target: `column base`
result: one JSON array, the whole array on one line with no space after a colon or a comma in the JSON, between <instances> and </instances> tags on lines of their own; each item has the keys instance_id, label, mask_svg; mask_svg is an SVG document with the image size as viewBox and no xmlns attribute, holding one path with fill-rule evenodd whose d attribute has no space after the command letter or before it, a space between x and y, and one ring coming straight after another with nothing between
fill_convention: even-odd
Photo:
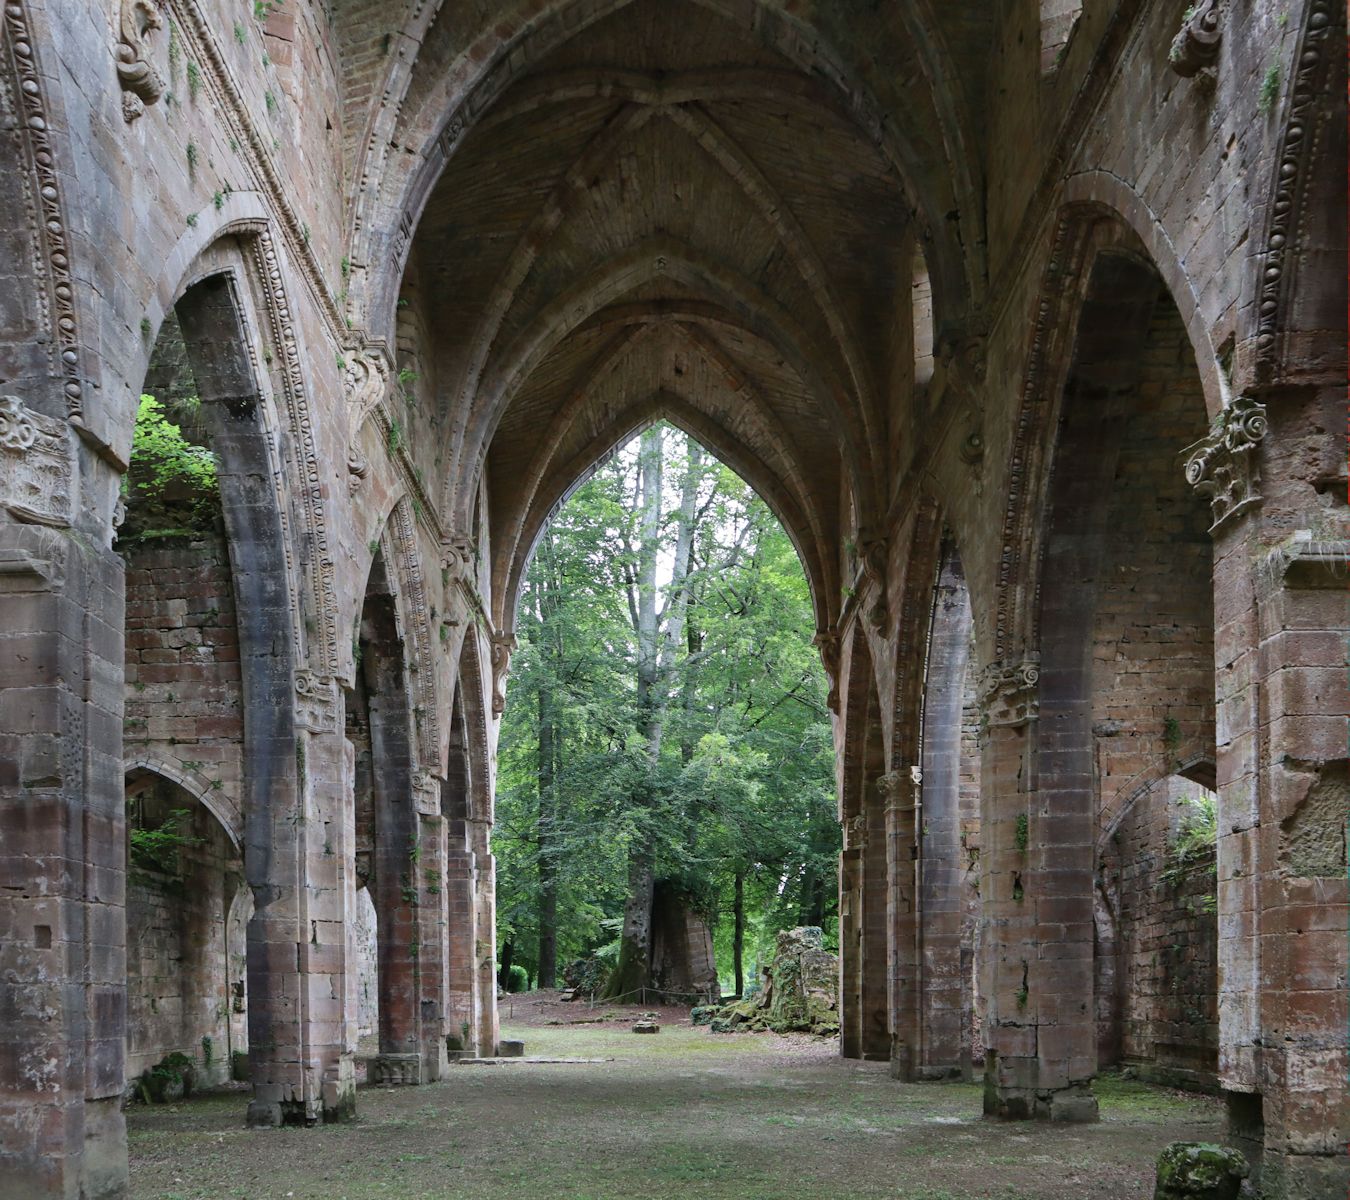
<instances>
[{"instance_id":1,"label":"column base","mask_svg":"<svg viewBox=\"0 0 1350 1200\"><path fill-rule=\"evenodd\" d=\"M326 1073L322 1088L322 1119L325 1124L346 1123L356 1120L356 1090L355 1063L352 1055L343 1053Z\"/></svg>"},{"instance_id":2,"label":"column base","mask_svg":"<svg viewBox=\"0 0 1350 1200\"><path fill-rule=\"evenodd\" d=\"M423 1082L423 1064L421 1054L380 1054L371 1058L369 1062L368 1073L371 1084L382 1087L417 1086Z\"/></svg>"},{"instance_id":3,"label":"column base","mask_svg":"<svg viewBox=\"0 0 1350 1200\"><path fill-rule=\"evenodd\" d=\"M1093 1123L1099 1119L1098 1102L1089 1083L1074 1083L1062 1088L1045 1089L1019 1082L999 1083L1000 1070L996 1052L988 1051L986 1061L983 1110L985 1116L1005 1120L1045 1120L1058 1123ZM1008 1066L1013 1065L1012 1077L1034 1075L1038 1063L1035 1059L1012 1059L1003 1063L1006 1078Z\"/></svg>"}]
</instances>

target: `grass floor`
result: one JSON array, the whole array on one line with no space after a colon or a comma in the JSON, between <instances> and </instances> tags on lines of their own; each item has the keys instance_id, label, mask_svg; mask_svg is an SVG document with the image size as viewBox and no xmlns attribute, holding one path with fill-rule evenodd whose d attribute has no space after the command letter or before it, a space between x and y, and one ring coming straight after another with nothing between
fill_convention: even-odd
<instances>
[{"instance_id":1,"label":"grass floor","mask_svg":"<svg viewBox=\"0 0 1350 1200\"><path fill-rule=\"evenodd\" d=\"M1109 1077L1098 1082L1102 1119L1097 1125L1062 1127L984 1122L978 1084L902 1084L889 1079L885 1065L840 1060L832 1045L768 1035L718 1035L668 1022L657 1036L635 1036L624 1023L559 1027L504 1023L502 1036L524 1038L530 1055L605 1059L600 1063L460 1065L440 1084L397 1090L361 1089L358 1121L352 1125L257 1132L242 1128L245 1097L237 1092L128 1113L133 1200L525 1200L653 1200L677 1197L717 1200L838 1200L879 1197L913 1200L1072 1200L1150 1198L1155 1156L1171 1140L1217 1138L1221 1119L1215 1102Z\"/></svg>"}]
</instances>

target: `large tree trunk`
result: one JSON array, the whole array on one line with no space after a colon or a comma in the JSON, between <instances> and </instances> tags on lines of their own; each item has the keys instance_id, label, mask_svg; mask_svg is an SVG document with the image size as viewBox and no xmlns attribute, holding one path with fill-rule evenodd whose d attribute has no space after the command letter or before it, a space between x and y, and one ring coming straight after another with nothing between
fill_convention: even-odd
<instances>
[{"instance_id":1,"label":"large tree trunk","mask_svg":"<svg viewBox=\"0 0 1350 1200\"><path fill-rule=\"evenodd\" d=\"M745 986L743 960L743 953L745 926L744 891L744 871L737 870L734 881L733 920L733 954L735 995L739 998L744 996Z\"/></svg>"},{"instance_id":2,"label":"large tree trunk","mask_svg":"<svg viewBox=\"0 0 1350 1200\"><path fill-rule=\"evenodd\" d=\"M663 433L657 425L641 434L638 463L639 537L634 587L630 589L629 606L638 645L636 696L642 735L653 767L660 756L666 709L681 647L688 604L687 581L692 550L701 452L695 444L688 444L688 466L682 482L671 582L666 605L659 605L658 565L661 537L664 466ZM651 986L651 931L655 865L647 842L630 848L629 886L619 960L605 994L612 999Z\"/></svg>"},{"instance_id":3,"label":"large tree trunk","mask_svg":"<svg viewBox=\"0 0 1350 1200\"><path fill-rule=\"evenodd\" d=\"M561 648L553 619L556 615L558 600L558 583L554 569L551 534L546 530L541 548L546 577L539 599L541 626L540 652L548 665L541 673L538 697L538 809L537 832L538 858L538 901L537 910L538 944L537 963L539 988L556 987L557 957L557 913L560 846L557 777L560 743L554 692L550 682L560 675Z\"/></svg>"}]
</instances>

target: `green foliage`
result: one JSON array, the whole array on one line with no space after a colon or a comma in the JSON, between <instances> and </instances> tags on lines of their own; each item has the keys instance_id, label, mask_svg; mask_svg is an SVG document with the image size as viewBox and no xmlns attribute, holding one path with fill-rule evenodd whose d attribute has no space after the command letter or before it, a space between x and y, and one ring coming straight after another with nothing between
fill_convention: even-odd
<instances>
[{"instance_id":1,"label":"green foliage","mask_svg":"<svg viewBox=\"0 0 1350 1200\"><path fill-rule=\"evenodd\" d=\"M184 807L171 810L164 819L151 829L132 825L129 832L130 846L130 865L135 869L154 871L172 875L178 872L181 850L185 847L199 844L201 840L191 835L192 813Z\"/></svg>"},{"instance_id":2,"label":"green foliage","mask_svg":"<svg viewBox=\"0 0 1350 1200\"><path fill-rule=\"evenodd\" d=\"M195 103L201 82L201 72L195 61L189 60L186 71L190 100Z\"/></svg>"},{"instance_id":3,"label":"green foliage","mask_svg":"<svg viewBox=\"0 0 1350 1200\"><path fill-rule=\"evenodd\" d=\"M1218 834L1217 797L1210 792L1194 796L1187 797L1178 802L1183 808L1181 822L1169 845L1168 865L1162 872L1163 880L1171 886L1179 884L1193 867L1214 855ZM1211 861L1210 870L1215 871L1215 865Z\"/></svg>"},{"instance_id":4,"label":"green foliage","mask_svg":"<svg viewBox=\"0 0 1350 1200\"><path fill-rule=\"evenodd\" d=\"M1015 829L1015 846L1018 851L1024 851L1028 848L1029 836L1029 819L1027 814L1024 812L1017 815Z\"/></svg>"},{"instance_id":5,"label":"green foliage","mask_svg":"<svg viewBox=\"0 0 1350 1200\"><path fill-rule=\"evenodd\" d=\"M654 875L712 917L719 974L731 980L733 884L738 873L744 881L746 976L770 959L776 931L803 923L823 925L833 940L838 829L835 818L833 750L824 676L810 636L815 624L807 582L790 540L770 511L737 475L666 426L661 441L667 487L653 540L667 563L654 588L661 649L645 646L652 676L645 688L638 682L644 647L637 620L643 555L640 475L636 442L617 451L560 509L542 535L522 590L510 687L500 741L496 829L500 932L524 968L536 975L541 877L557 874L557 959L617 963L631 851L650 852ZM669 557L681 534L680 496L693 496L688 576L680 588L670 578ZM676 636L668 638L670 616L683 612Z\"/></svg>"},{"instance_id":6,"label":"green foliage","mask_svg":"<svg viewBox=\"0 0 1350 1200\"><path fill-rule=\"evenodd\" d=\"M169 536L187 536L213 529L220 510L220 496L216 457L208 448L190 441L183 433L183 423L191 427L199 418L200 400L196 397L184 397L172 402L173 420L167 407L153 396L143 394L139 404L129 468L123 484L127 507L127 520L120 534L122 541Z\"/></svg>"},{"instance_id":7,"label":"green foliage","mask_svg":"<svg viewBox=\"0 0 1350 1200\"><path fill-rule=\"evenodd\" d=\"M514 963L509 968L506 983L506 991L510 993L519 994L527 991L529 987L529 975L525 967Z\"/></svg>"},{"instance_id":8,"label":"green foliage","mask_svg":"<svg viewBox=\"0 0 1350 1200\"><path fill-rule=\"evenodd\" d=\"M1279 95L1281 75L1279 66L1273 63L1267 70L1263 78L1258 98L1258 109L1261 114L1265 115L1272 111Z\"/></svg>"}]
</instances>

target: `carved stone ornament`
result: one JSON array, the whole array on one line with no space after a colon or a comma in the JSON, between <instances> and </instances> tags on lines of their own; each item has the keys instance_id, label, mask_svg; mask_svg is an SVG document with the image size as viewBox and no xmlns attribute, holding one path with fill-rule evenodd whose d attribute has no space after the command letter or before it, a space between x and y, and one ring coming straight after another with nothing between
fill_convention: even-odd
<instances>
[{"instance_id":1,"label":"carved stone ornament","mask_svg":"<svg viewBox=\"0 0 1350 1200\"><path fill-rule=\"evenodd\" d=\"M827 708L837 715L840 709L839 673L841 656L840 643L840 634L835 630L818 631L813 640L819 651L828 682Z\"/></svg>"},{"instance_id":2,"label":"carved stone ornament","mask_svg":"<svg viewBox=\"0 0 1350 1200\"><path fill-rule=\"evenodd\" d=\"M992 664L984 673L980 694L981 708L988 726L1023 727L1038 718L1039 661L1034 658L1028 658L1017 662Z\"/></svg>"},{"instance_id":3,"label":"carved stone ornament","mask_svg":"<svg viewBox=\"0 0 1350 1200\"><path fill-rule=\"evenodd\" d=\"M418 770L413 773L412 790L415 807L419 815L432 817L441 815L441 805L440 782L429 770Z\"/></svg>"},{"instance_id":4,"label":"carved stone ornament","mask_svg":"<svg viewBox=\"0 0 1350 1200\"><path fill-rule=\"evenodd\" d=\"M888 618L886 571L889 554L888 541L884 536L877 536L860 531L858 536L859 556L865 579L872 587L872 602L866 614L874 627L879 628L885 624Z\"/></svg>"},{"instance_id":5,"label":"carved stone ornament","mask_svg":"<svg viewBox=\"0 0 1350 1200\"><path fill-rule=\"evenodd\" d=\"M332 676L315 674L305 669L296 673L296 719L298 727L316 733L337 733L339 708L337 683Z\"/></svg>"},{"instance_id":6,"label":"carved stone ornament","mask_svg":"<svg viewBox=\"0 0 1350 1200\"><path fill-rule=\"evenodd\" d=\"M1211 508L1213 532L1261 502L1259 464L1256 446L1267 434L1268 426L1264 405L1248 397L1239 397L1223 414L1209 435L1182 452L1185 477L1198 493L1208 498Z\"/></svg>"},{"instance_id":7,"label":"carved stone ornament","mask_svg":"<svg viewBox=\"0 0 1350 1200\"><path fill-rule=\"evenodd\" d=\"M848 850L864 850L866 846L867 835L865 815L859 814L846 821L843 826L844 848Z\"/></svg>"},{"instance_id":8,"label":"carved stone ornament","mask_svg":"<svg viewBox=\"0 0 1350 1200\"><path fill-rule=\"evenodd\" d=\"M363 481L368 477L370 469L369 462L357 447L354 445L349 448L347 457L348 481L348 490L350 495L355 495L360 488Z\"/></svg>"},{"instance_id":9,"label":"carved stone ornament","mask_svg":"<svg viewBox=\"0 0 1350 1200\"><path fill-rule=\"evenodd\" d=\"M155 103L165 92L165 81L151 60L151 36L163 27L163 20L156 5L149 0L123 0L120 16L119 39L115 52L117 74L123 92L122 105L124 118L128 123L141 116L147 105Z\"/></svg>"},{"instance_id":10,"label":"carved stone ornament","mask_svg":"<svg viewBox=\"0 0 1350 1200\"><path fill-rule=\"evenodd\" d=\"M886 807L911 807L913 797L912 786L908 773L902 770L895 770L877 777L876 788Z\"/></svg>"},{"instance_id":11,"label":"carved stone ornament","mask_svg":"<svg viewBox=\"0 0 1350 1200\"><path fill-rule=\"evenodd\" d=\"M1184 78L1191 78L1217 63L1222 37L1218 0L1201 0L1188 9L1188 14L1169 51L1168 62L1173 71Z\"/></svg>"},{"instance_id":12,"label":"carved stone ornament","mask_svg":"<svg viewBox=\"0 0 1350 1200\"><path fill-rule=\"evenodd\" d=\"M76 476L74 455L67 424L30 411L18 397L0 395L0 504L17 521L67 528L73 523Z\"/></svg>"},{"instance_id":13,"label":"carved stone ornament","mask_svg":"<svg viewBox=\"0 0 1350 1200\"><path fill-rule=\"evenodd\" d=\"M513 633L496 633L491 636L492 698L492 712L495 717L500 717L504 711L506 678L508 673L510 656L517 646L517 640Z\"/></svg>"},{"instance_id":14,"label":"carved stone ornament","mask_svg":"<svg viewBox=\"0 0 1350 1200\"><path fill-rule=\"evenodd\" d=\"M345 382L349 428L353 438L357 435L370 412L378 406L385 394L388 382L388 366L382 354L372 352L350 351L346 357Z\"/></svg>"}]
</instances>

